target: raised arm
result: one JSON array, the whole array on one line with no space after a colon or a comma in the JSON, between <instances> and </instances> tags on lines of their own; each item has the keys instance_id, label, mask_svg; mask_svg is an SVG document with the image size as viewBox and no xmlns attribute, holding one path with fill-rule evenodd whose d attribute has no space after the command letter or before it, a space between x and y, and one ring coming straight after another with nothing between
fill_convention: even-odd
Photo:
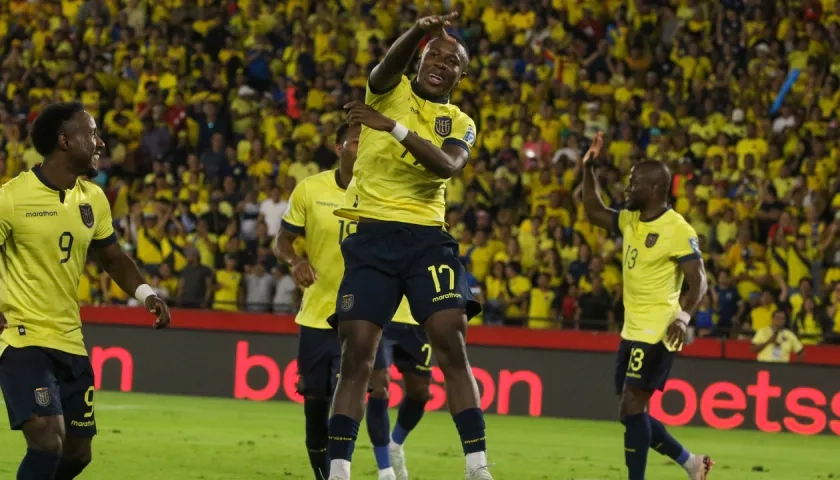
<instances>
[{"instance_id":1,"label":"raised arm","mask_svg":"<svg viewBox=\"0 0 840 480\"><path fill-rule=\"evenodd\" d=\"M425 17L417 20L414 25L394 42L382 60L372 71L369 78L369 87L373 93L383 93L391 90L399 83L401 78L412 59L419 44L427 34L441 31L448 26L453 19L457 17L457 11L446 15Z\"/></svg>"},{"instance_id":2,"label":"raised arm","mask_svg":"<svg viewBox=\"0 0 840 480\"><path fill-rule=\"evenodd\" d=\"M591 146L582 159L584 175L583 180L582 198L584 206L584 210L589 221L594 225L610 231L614 229L614 218L618 212L605 206L602 200L598 183L596 178L594 161L600 154L601 149L603 145L603 133L599 132L596 136Z\"/></svg>"}]
</instances>

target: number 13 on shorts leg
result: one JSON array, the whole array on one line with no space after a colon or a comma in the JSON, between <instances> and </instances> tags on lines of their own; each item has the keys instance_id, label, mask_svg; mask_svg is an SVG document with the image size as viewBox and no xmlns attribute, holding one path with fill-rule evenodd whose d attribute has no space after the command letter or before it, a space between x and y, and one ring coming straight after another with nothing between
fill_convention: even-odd
<instances>
[{"instance_id":1,"label":"number 13 on shorts leg","mask_svg":"<svg viewBox=\"0 0 840 480\"><path fill-rule=\"evenodd\" d=\"M626 375L629 377L639 379L641 378L641 374L639 373L643 367L643 363L645 355L645 351L641 348L631 348L630 356Z\"/></svg>"}]
</instances>

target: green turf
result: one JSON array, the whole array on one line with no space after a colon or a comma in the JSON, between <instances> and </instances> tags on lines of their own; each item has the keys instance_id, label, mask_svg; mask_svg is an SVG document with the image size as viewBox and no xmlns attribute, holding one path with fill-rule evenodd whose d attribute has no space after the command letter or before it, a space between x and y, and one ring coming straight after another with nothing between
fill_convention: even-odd
<instances>
[{"instance_id":1,"label":"green turf","mask_svg":"<svg viewBox=\"0 0 840 480\"><path fill-rule=\"evenodd\" d=\"M94 462L81 478L90 480L283 479L311 479L303 443L303 407L289 403L259 403L231 400L102 392L97 397L97 418L100 433L94 444ZM487 420L491 462L497 463L492 472L497 480L608 480L626 479L623 468L622 430L618 423L491 416ZM798 437L792 435L679 427L671 432L693 450L711 454L718 464L710 477L714 480L794 480L840 478L839 439L835 437ZM450 416L442 412L427 415L407 443L409 468L414 480L463 479L463 459ZM0 479L12 478L25 447L19 433L4 430L0 434ZM372 452L363 426L355 457L354 478L376 479ZM650 457L648 478L658 480L685 479L683 471L655 452Z\"/></svg>"}]
</instances>

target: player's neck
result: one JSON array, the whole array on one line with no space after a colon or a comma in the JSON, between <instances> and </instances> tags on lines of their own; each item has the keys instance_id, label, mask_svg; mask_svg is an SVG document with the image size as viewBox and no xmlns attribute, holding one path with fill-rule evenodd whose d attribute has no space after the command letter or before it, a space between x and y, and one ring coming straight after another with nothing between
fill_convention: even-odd
<instances>
[{"instance_id":1,"label":"player's neck","mask_svg":"<svg viewBox=\"0 0 840 480\"><path fill-rule=\"evenodd\" d=\"M43 163L35 169L35 173L42 182L47 186L56 190L67 190L72 189L75 185L79 175L69 169L61 163L53 161Z\"/></svg>"},{"instance_id":2,"label":"player's neck","mask_svg":"<svg viewBox=\"0 0 840 480\"><path fill-rule=\"evenodd\" d=\"M339 187L346 190L353 176L352 169L353 168L339 167L336 174L336 182Z\"/></svg>"},{"instance_id":3,"label":"player's neck","mask_svg":"<svg viewBox=\"0 0 840 480\"><path fill-rule=\"evenodd\" d=\"M644 222L649 222L657 219L670 209L670 208L666 202L661 202L641 210L639 219Z\"/></svg>"}]
</instances>

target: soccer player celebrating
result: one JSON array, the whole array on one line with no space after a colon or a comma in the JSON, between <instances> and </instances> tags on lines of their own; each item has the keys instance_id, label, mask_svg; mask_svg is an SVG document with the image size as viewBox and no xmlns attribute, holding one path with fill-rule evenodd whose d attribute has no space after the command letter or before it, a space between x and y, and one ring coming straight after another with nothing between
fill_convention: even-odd
<instances>
[{"instance_id":1,"label":"soccer player celebrating","mask_svg":"<svg viewBox=\"0 0 840 480\"><path fill-rule=\"evenodd\" d=\"M327 438L330 402L336 381L341 353L338 335L326 320L335 312L335 298L343 273L340 243L345 237L355 233L357 222L336 218L332 211L343 202L346 187L351 181L358 148L360 125L344 125L336 133L336 151L340 158L339 169L322 173L306 178L293 191L288 210L284 214L274 248L275 255L290 266L297 282L306 288L301 308L295 319L300 326L298 351L299 393L304 396L306 444L315 479L323 480L328 473ZM424 395L416 385L424 381L422 376L429 377L430 347L422 331L401 330L394 333L403 355L396 358L397 367L406 370L411 400L407 396L400 411L402 422L412 428L419 420L428 395L428 380L424 383L426 390ZM377 383L372 388L368 426L375 448L380 480L393 480L396 476L389 459L388 376L391 355L384 350L378 357ZM393 318L396 323L409 329L414 323L407 302L403 302ZM296 238L303 236L308 259L297 255L293 245ZM409 374L414 371L421 372L419 382ZM395 446L391 448L400 459L401 448Z\"/></svg>"},{"instance_id":2,"label":"soccer player celebrating","mask_svg":"<svg viewBox=\"0 0 840 480\"><path fill-rule=\"evenodd\" d=\"M464 268L458 258L458 244L445 230L445 206L444 193L446 181L466 164L476 137L474 121L447 100L462 77L469 61L466 48L443 30L457 14L421 18L395 42L371 74L367 86L366 103L348 103L348 123L363 125L353 179L347 189L344 205L335 212L338 217L358 222L357 233L346 238L341 244L345 267L336 304L339 335L342 346L341 373L335 393L329 431L330 480L350 479L350 462L364 408L365 396L383 326L389 322L405 295L413 315L423 326L445 378L447 402L460 436L466 459L466 479L492 479L487 467L484 417L480 408L478 390L466 353L465 338L468 319L480 312L480 306L472 297ZM404 74L421 40L431 37L421 54L416 78L410 81Z\"/></svg>"},{"instance_id":3,"label":"soccer player celebrating","mask_svg":"<svg viewBox=\"0 0 840 480\"><path fill-rule=\"evenodd\" d=\"M677 353L681 348L690 318L707 290L706 275L696 233L683 217L667 206L672 175L664 164L654 161L642 161L632 169L625 195L625 209L615 211L604 206L597 185L594 160L599 156L603 140L600 132L583 158L584 168L583 200L586 215L593 224L621 235L623 240L623 292L625 315L622 339L617 356L615 378L616 393L620 396L620 420L625 426L625 458L630 480L644 480L649 446L683 466L691 480L705 480L713 463L708 456L691 454L667 432L663 424L647 413L648 401L654 391L663 389ZM680 294L684 278L688 281L688 291L681 299Z\"/></svg>"},{"instance_id":4,"label":"soccer player celebrating","mask_svg":"<svg viewBox=\"0 0 840 480\"><path fill-rule=\"evenodd\" d=\"M104 145L97 133L96 122L80 103L58 103L46 107L33 122L31 134L33 145L44 158L43 164L21 174L0 189L0 239L3 282L0 327L0 382L12 429L22 430L27 444L27 451L17 471L17 480L67 480L77 477L91 461L91 441L97 430L94 413L95 393L93 371L83 340L76 288L86 262L88 247L92 247L101 265L124 291L135 293L135 297L157 316L155 328L166 327L170 321L168 308L146 283L133 261L122 250L113 229L109 201L97 185L79 177L96 175L96 164Z\"/></svg>"}]
</instances>

